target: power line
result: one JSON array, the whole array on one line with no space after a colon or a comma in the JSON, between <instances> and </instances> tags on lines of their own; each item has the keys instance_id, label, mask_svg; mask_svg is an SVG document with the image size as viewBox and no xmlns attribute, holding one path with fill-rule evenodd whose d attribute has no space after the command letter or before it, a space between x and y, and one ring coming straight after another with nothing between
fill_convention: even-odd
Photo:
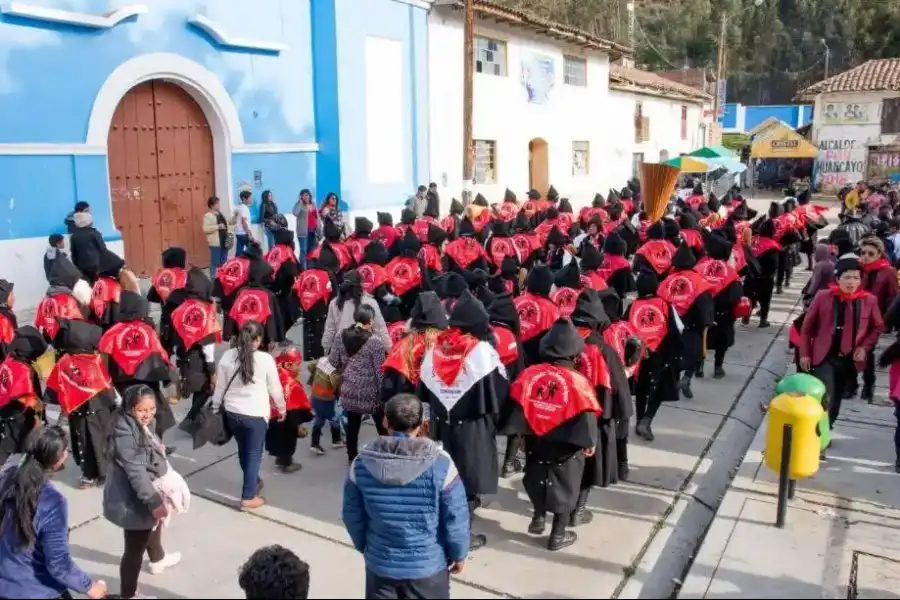
<instances>
[{"instance_id":1,"label":"power line","mask_svg":"<svg viewBox=\"0 0 900 600\"><path fill-rule=\"evenodd\" d=\"M680 70L684 66L677 66L670 62L652 43L643 28L635 13L633 20L647 45L656 53L658 57L670 67L676 70Z\"/></svg>"}]
</instances>

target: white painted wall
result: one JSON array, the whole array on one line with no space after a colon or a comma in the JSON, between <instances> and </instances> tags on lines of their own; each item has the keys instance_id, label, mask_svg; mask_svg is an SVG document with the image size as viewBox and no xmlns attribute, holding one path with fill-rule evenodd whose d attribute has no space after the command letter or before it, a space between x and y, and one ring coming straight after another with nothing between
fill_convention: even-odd
<instances>
[{"instance_id":1,"label":"white painted wall","mask_svg":"<svg viewBox=\"0 0 900 600\"><path fill-rule=\"evenodd\" d=\"M644 162L654 163L660 162L661 152L668 151L668 158L673 158L682 153L688 153L705 145L702 129L704 107L700 104L625 91L609 90L607 135L610 148L610 172L616 182L623 182L632 177L632 162L634 153L643 153ZM635 113L638 100L642 103L642 115L650 119L650 140L640 143L635 142ZM682 106L687 106L687 139L682 139L681 122Z\"/></svg>"},{"instance_id":2,"label":"white painted wall","mask_svg":"<svg viewBox=\"0 0 900 600\"><path fill-rule=\"evenodd\" d=\"M607 112L609 67L608 55L601 53L586 53L578 48L567 48L548 38L494 24L478 21L475 33L507 42L507 77L475 73L474 94L474 139L495 140L497 144L497 185L477 185L474 191L483 193L490 201L500 201L507 186L523 198L529 187L529 141L536 137L548 141L550 181L564 197L569 197L575 205L588 202L596 192L615 186L620 187L626 182L609 168L611 119ZM459 12L431 11L429 26L430 176L439 185L444 210L452 197L459 197L462 189L463 149L463 23ZM521 75L521 60L529 52L553 57L555 65L555 84L547 104L529 104ZM563 53L587 57L587 88L563 84ZM589 176L572 177L572 141L588 141L590 145Z\"/></svg>"},{"instance_id":3,"label":"white painted wall","mask_svg":"<svg viewBox=\"0 0 900 600\"><path fill-rule=\"evenodd\" d=\"M833 192L848 184L852 184L866 178L869 145L892 144L900 142L900 135L882 135L880 122L883 99L900 97L900 92L871 92L863 94L840 93L819 95L815 100L812 139L819 149L814 178L821 192Z\"/></svg>"}]
</instances>

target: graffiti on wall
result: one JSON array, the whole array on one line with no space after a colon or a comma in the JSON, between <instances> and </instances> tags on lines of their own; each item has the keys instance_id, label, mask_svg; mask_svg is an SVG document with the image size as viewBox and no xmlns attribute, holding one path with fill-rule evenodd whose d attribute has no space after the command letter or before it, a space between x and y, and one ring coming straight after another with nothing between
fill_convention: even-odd
<instances>
[{"instance_id":1,"label":"graffiti on wall","mask_svg":"<svg viewBox=\"0 0 900 600\"><path fill-rule=\"evenodd\" d=\"M822 124L857 124L877 122L878 118L877 109L877 105L851 102L824 102L822 105L822 111L821 120Z\"/></svg>"},{"instance_id":2,"label":"graffiti on wall","mask_svg":"<svg viewBox=\"0 0 900 600\"><path fill-rule=\"evenodd\" d=\"M836 189L863 179L865 168L865 146L856 140L848 138L820 139L818 146L819 152L816 164L816 182L818 187L825 189Z\"/></svg>"}]
</instances>

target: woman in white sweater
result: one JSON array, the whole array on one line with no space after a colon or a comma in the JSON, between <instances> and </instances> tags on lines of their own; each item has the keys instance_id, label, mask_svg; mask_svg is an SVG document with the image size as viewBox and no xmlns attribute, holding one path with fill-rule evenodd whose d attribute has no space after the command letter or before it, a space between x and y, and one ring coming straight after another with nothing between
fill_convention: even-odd
<instances>
[{"instance_id":1,"label":"woman in white sweater","mask_svg":"<svg viewBox=\"0 0 900 600\"><path fill-rule=\"evenodd\" d=\"M218 365L216 373L216 384L212 399L212 406L215 411L224 406L225 423L237 442L239 461L243 474L241 510L257 509L265 503L259 495L262 485L259 474L272 402L280 420L286 417L285 402L274 359L270 354L259 350L263 337L262 326L253 320L243 325L232 343L232 348L225 352Z\"/></svg>"}]
</instances>

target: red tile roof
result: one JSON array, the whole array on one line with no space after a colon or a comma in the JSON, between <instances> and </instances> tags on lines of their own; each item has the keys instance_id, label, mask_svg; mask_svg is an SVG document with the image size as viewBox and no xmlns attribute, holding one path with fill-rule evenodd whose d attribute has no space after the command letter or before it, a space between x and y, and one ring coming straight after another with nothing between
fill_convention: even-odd
<instances>
[{"instance_id":1,"label":"red tile roof","mask_svg":"<svg viewBox=\"0 0 900 600\"><path fill-rule=\"evenodd\" d=\"M695 101L712 101L712 96L693 87L676 82L647 71L610 64L610 89L625 91L645 91L659 95L671 97L689 99Z\"/></svg>"},{"instance_id":2,"label":"red tile roof","mask_svg":"<svg viewBox=\"0 0 900 600\"><path fill-rule=\"evenodd\" d=\"M819 82L797 93L796 99L805 100L813 99L817 95L825 93L846 92L891 91L900 91L900 58L893 59L880 59L870 60L854 68Z\"/></svg>"}]
</instances>

